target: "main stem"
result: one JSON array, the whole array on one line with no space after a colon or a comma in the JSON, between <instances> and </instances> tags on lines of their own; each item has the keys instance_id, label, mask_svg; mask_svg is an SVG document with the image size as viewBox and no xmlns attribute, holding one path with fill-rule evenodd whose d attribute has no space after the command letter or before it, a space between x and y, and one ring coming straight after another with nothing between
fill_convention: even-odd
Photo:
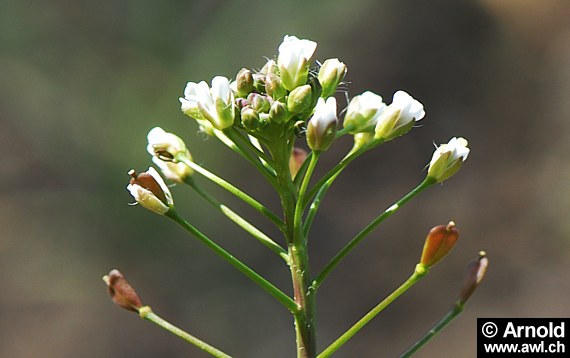
<instances>
[{"instance_id":1,"label":"main stem","mask_svg":"<svg viewBox=\"0 0 570 358\"><path fill-rule=\"evenodd\" d=\"M279 189L279 193L284 215L285 230L284 232L290 258L290 266L294 295L294 300L297 306L297 310L294 314L296 334L297 352L297 358L316 358L315 300L310 287L311 280L309 268L307 248L303 233L301 216L303 207L302 190L298 197L289 170L289 161L292 148L289 143L285 143L274 150L273 155L276 164L277 178Z\"/></svg>"}]
</instances>

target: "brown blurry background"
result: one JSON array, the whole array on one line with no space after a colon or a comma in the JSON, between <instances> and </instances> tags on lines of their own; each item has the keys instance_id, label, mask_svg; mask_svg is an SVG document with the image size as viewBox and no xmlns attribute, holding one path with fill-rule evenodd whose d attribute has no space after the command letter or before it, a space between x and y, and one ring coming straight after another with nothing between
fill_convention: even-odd
<instances>
[{"instance_id":1,"label":"brown blurry background","mask_svg":"<svg viewBox=\"0 0 570 358\"><path fill-rule=\"evenodd\" d=\"M462 234L458 247L430 275L384 312L337 353L338 357L395 357L450 309L461 284L465 265L483 249L489 254L489 274L461 317L416 356L421 357L475 357L476 317L569 317L570 284L570 99L570 3L564 0L403 1L333 0L276 2L248 1L1 1L0 10L0 357L207 357L197 349L111 304L100 276L117 267L160 315L237 357L294 357L293 320L280 304L168 220L126 203L133 201L126 190L128 168L143 170L151 163L145 150L147 130L158 125L185 138L195 159L277 210L276 196L248 165L215 140L203 140L192 120L180 113L178 100L187 81L209 80L216 74L233 77L242 66L258 68L275 53L285 33L318 41L316 60L337 57L347 64L350 96L369 89L382 94L388 103L396 89L406 90L425 105L427 115L418 129L359 158L337 181L324 202L312 233L310 247L312 270L316 273L359 229L422 179L434 146L458 135L468 138L472 152L463 169L453 179L424 193L381 226L339 266L323 285L318 298L319 347L327 345L410 274L419 257L426 232L433 226L455 220ZM172 189L179 211L199 228L289 293L289 274L280 260L221 216L186 187ZM203 186L269 231L269 225L226 193L200 178ZM350 148L346 137L324 155L317 170L322 174Z\"/></svg>"}]
</instances>

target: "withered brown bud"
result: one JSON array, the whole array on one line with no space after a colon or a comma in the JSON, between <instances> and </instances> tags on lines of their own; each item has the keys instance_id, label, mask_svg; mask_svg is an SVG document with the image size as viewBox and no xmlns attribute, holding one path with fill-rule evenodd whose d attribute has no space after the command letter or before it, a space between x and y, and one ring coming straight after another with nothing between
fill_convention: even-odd
<instances>
[{"instance_id":1,"label":"withered brown bud","mask_svg":"<svg viewBox=\"0 0 570 358\"><path fill-rule=\"evenodd\" d=\"M289 163L289 168L291 173L291 177L294 179L302 165L306 159L308 155L308 153L304 150L300 148L296 147L294 147L292 152L291 155Z\"/></svg>"},{"instance_id":2,"label":"withered brown bud","mask_svg":"<svg viewBox=\"0 0 570 358\"><path fill-rule=\"evenodd\" d=\"M109 272L109 274L103 277L103 281L107 284L109 294L114 303L123 308L138 313L140 308L144 306L143 305L135 290L131 287L122 274L118 270L114 269Z\"/></svg>"},{"instance_id":3,"label":"withered brown bud","mask_svg":"<svg viewBox=\"0 0 570 358\"><path fill-rule=\"evenodd\" d=\"M431 267L438 263L441 259L447 255L455 245L459 237L459 233L455 226L455 222L451 221L446 225L440 225L431 229L427 236L421 258L420 263L428 267Z\"/></svg>"},{"instance_id":4,"label":"withered brown bud","mask_svg":"<svg viewBox=\"0 0 570 358\"><path fill-rule=\"evenodd\" d=\"M482 280L485 275L488 265L488 260L484 251L481 251L478 258L472 261L468 264L464 282L459 298L459 303L464 304L469 299Z\"/></svg>"}]
</instances>

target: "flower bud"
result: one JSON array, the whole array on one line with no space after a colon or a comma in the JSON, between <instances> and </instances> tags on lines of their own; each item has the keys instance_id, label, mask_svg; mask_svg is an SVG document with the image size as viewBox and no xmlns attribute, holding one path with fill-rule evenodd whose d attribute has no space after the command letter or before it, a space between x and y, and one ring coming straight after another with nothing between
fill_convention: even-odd
<instances>
[{"instance_id":1,"label":"flower bud","mask_svg":"<svg viewBox=\"0 0 570 358\"><path fill-rule=\"evenodd\" d=\"M446 225L440 225L431 229L427 236L424 246L420 262L420 264L424 265L429 268L430 268L436 264L444 257L448 254L455 245L459 237L459 233L455 226L455 222L451 221Z\"/></svg>"},{"instance_id":2,"label":"flower bud","mask_svg":"<svg viewBox=\"0 0 570 358\"><path fill-rule=\"evenodd\" d=\"M258 94L257 93L253 93L248 96L249 107L250 107L254 109L259 113L268 113L270 109L271 105L270 101L269 101L267 96Z\"/></svg>"},{"instance_id":3,"label":"flower bud","mask_svg":"<svg viewBox=\"0 0 570 358\"><path fill-rule=\"evenodd\" d=\"M166 132L161 127L155 127L148 132L147 139L148 143L147 150L151 155L155 156L164 161L173 161L177 155L181 155L189 154L183 140L179 137L172 133Z\"/></svg>"},{"instance_id":4,"label":"flower bud","mask_svg":"<svg viewBox=\"0 0 570 358\"><path fill-rule=\"evenodd\" d=\"M312 117L308 122L306 135L309 147L314 151L323 151L328 149L335 138L338 121L336 111L337 109L335 97L329 97L326 101L322 98L319 98Z\"/></svg>"},{"instance_id":5,"label":"flower bud","mask_svg":"<svg viewBox=\"0 0 570 358\"><path fill-rule=\"evenodd\" d=\"M347 71L347 66L336 58L332 59L327 59L322 65L319 71L318 75L318 79L322 87L321 97L326 98L332 95L336 90L338 86L345 76Z\"/></svg>"},{"instance_id":6,"label":"flower bud","mask_svg":"<svg viewBox=\"0 0 570 358\"><path fill-rule=\"evenodd\" d=\"M253 74L254 85L254 89L258 92L263 93L266 91L265 88L266 75L259 73L255 73L257 74Z\"/></svg>"},{"instance_id":7,"label":"flower bud","mask_svg":"<svg viewBox=\"0 0 570 358\"><path fill-rule=\"evenodd\" d=\"M275 101L272 105L269 114L268 120L272 123L283 123L289 120L290 116L291 116L286 107L284 104L278 101Z\"/></svg>"},{"instance_id":8,"label":"flower bud","mask_svg":"<svg viewBox=\"0 0 570 358\"><path fill-rule=\"evenodd\" d=\"M109 272L108 275L103 276L103 280L106 284L110 295L114 303L123 308L130 311L137 312L143 307L143 305L135 290L131 287L122 274L118 270L114 269Z\"/></svg>"},{"instance_id":9,"label":"flower bud","mask_svg":"<svg viewBox=\"0 0 570 358\"><path fill-rule=\"evenodd\" d=\"M312 101L312 89L310 85L304 85L294 89L289 95L287 99L287 108L290 112L295 114L303 112L310 108Z\"/></svg>"},{"instance_id":10,"label":"flower bud","mask_svg":"<svg viewBox=\"0 0 570 358\"><path fill-rule=\"evenodd\" d=\"M429 165L428 176L434 179L438 182L442 182L455 174L460 168L463 162L467 159L470 149L467 147L468 143L464 138L453 137L447 144L443 144L438 147L434 153Z\"/></svg>"},{"instance_id":11,"label":"flower bud","mask_svg":"<svg viewBox=\"0 0 570 358\"><path fill-rule=\"evenodd\" d=\"M383 102L382 97L370 91L366 91L360 95L353 97L348 106L346 114L342 125L349 130L349 133L354 134L362 132L372 132L376 124L379 117L386 108L386 104Z\"/></svg>"},{"instance_id":12,"label":"flower bud","mask_svg":"<svg viewBox=\"0 0 570 358\"><path fill-rule=\"evenodd\" d=\"M296 147L294 147L290 157L289 166L291 177L294 179L307 157L308 153L304 150L300 148Z\"/></svg>"},{"instance_id":13,"label":"flower bud","mask_svg":"<svg viewBox=\"0 0 570 358\"><path fill-rule=\"evenodd\" d=\"M244 127L248 130L252 131L258 128L260 123L260 120L258 112L254 109L250 107L244 107L241 111L241 120Z\"/></svg>"},{"instance_id":14,"label":"flower bud","mask_svg":"<svg viewBox=\"0 0 570 358\"><path fill-rule=\"evenodd\" d=\"M269 73L265 79L265 87L266 93L270 96L275 100L279 100L285 97L288 91L283 87L281 79L277 74L273 73Z\"/></svg>"},{"instance_id":15,"label":"flower bud","mask_svg":"<svg viewBox=\"0 0 570 358\"><path fill-rule=\"evenodd\" d=\"M316 42L304 39L300 39L294 36L288 36L286 35L279 47L278 64L279 70L283 85L287 90L291 91L297 87L306 84L309 70L309 61L316 49Z\"/></svg>"},{"instance_id":16,"label":"flower bud","mask_svg":"<svg viewBox=\"0 0 570 358\"><path fill-rule=\"evenodd\" d=\"M253 89L254 82L252 73L249 69L243 68L237 73L236 79L236 89L238 96L243 97L247 96Z\"/></svg>"},{"instance_id":17,"label":"flower bud","mask_svg":"<svg viewBox=\"0 0 570 358\"><path fill-rule=\"evenodd\" d=\"M147 170L149 171L138 174L132 168L128 174L132 177L127 188L138 204L151 211L160 215L165 214L173 205L173 201L171 193L163 180L155 169L151 167Z\"/></svg>"},{"instance_id":18,"label":"flower bud","mask_svg":"<svg viewBox=\"0 0 570 358\"><path fill-rule=\"evenodd\" d=\"M426 115L422 104L403 91L397 91L393 97L393 101L382 113L378 119L375 129L375 138L387 141L407 133L413 126L415 122L420 120Z\"/></svg>"},{"instance_id":19,"label":"flower bud","mask_svg":"<svg viewBox=\"0 0 570 358\"><path fill-rule=\"evenodd\" d=\"M463 286L458 300L461 304L465 304L466 302L471 296L482 280L486 272L488 265L488 260L484 251L479 252L479 257L468 264L465 278Z\"/></svg>"},{"instance_id":20,"label":"flower bud","mask_svg":"<svg viewBox=\"0 0 570 358\"><path fill-rule=\"evenodd\" d=\"M278 72L278 67L275 61L273 60L268 60L264 66L262 68L259 73L260 74L264 76L264 77L272 73L275 74L279 73Z\"/></svg>"}]
</instances>

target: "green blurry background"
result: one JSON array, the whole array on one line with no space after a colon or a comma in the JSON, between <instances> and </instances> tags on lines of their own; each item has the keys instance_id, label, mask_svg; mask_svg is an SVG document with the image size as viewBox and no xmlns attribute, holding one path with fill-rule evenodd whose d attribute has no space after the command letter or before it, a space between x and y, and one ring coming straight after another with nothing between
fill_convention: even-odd
<instances>
[{"instance_id":1,"label":"green blurry background","mask_svg":"<svg viewBox=\"0 0 570 358\"><path fill-rule=\"evenodd\" d=\"M0 1L0 357L206 357L200 351L111 304L100 276L118 267L150 305L162 316L238 357L294 357L293 319L276 301L169 221L140 208L126 205L133 200L125 189L130 168L144 170L151 163L145 148L147 130L158 125L185 138L196 161L226 178L277 210L278 201L268 186L243 161L215 140L204 140L193 121L180 113L178 100L187 81L210 80L215 74L233 77L241 67L259 68L274 54L285 33L318 41L316 60L337 57L347 64L350 96L369 89L382 94L388 103L396 90L405 89L425 105L427 116L413 132L361 157L337 180L317 218L310 245L313 272L317 272L361 227L422 179L434 145L457 135L468 137L473 152L458 176L420 196L378 229L338 267L321 289L318 300L319 340L322 349L410 274L419 257L426 232L433 226L455 220L462 234L458 247L431 274L339 350L338 357L395 357L445 313L457 295L466 264L483 248L491 261L487 278L461 316L417 357L475 357L476 317L569 317L570 217L570 3L563 0L402 1L398 0L267 1ZM198 227L289 293L289 272L276 257L221 216L185 187L172 188L179 211ZM268 224L226 193L200 179L203 186L269 231ZM346 137L321 158L319 174L334 165L352 144ZM338 95L341 108L347 104L342 94Z\"/></svg>"}]
</instances>

